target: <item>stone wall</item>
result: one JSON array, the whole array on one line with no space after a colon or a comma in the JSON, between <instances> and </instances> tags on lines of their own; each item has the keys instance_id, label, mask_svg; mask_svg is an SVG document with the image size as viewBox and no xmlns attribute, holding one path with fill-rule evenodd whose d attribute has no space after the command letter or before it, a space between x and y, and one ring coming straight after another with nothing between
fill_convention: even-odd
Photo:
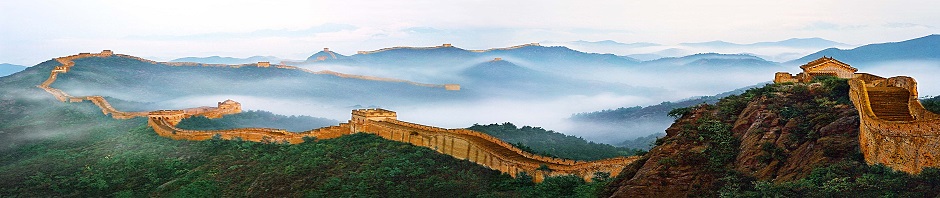
<instances>
[{"instance_id":1,"label":"stone wall","mask_svg":"<svg viewBox=\"0 0 940 198\"><path fill-rule=\"evenodd\" d=\"M860 148L868 164L883 164L893 169L911 173L919 173L924 167L940 167L940 125L940 116L924 109L917 98L916 82L913 78L902 76L885 79L869 74L858 74L855 78L850 80L850 97L859 113L860 117L860 131L859 138ZM878 118L871 107L872 103L867 90L873 87L899 87L907 90L911 93L910 101L892 101L896 102L906 102L914 121L889 121Z\"/></svg>"},{"instance_id":2,"label":"stone wall","mask_svg":"<svg viewBox=\"0 0 940 198\"><path fill-rule=\"evenodd\" d=\"M474 162L489 168L515 176L518 172L524 172L533 176L536 181L542 181L546 176L567 175L577 175L587 180L591 179L596 172L606 172L614 176L618 175L625 166L635 161L638 157L621 157L587 162L541 156L523 151L504 141L484 133L465 129L447 129L411 123L398 120L387 119L380 121L367 120L359 132L372 133L387 139L409 143L419 146L427 147L438 152ZM543 165L551 170L536 170Z\"/></svg>"},{"instance_id":3,"label":"stone wall","mask_svg":"<svg viewBox=\"0 0 940 198\"><path fill-rule=\"evenodd\" d=\"M68 72L70 67L74 66L73 60L88 57L98 57L117 56L136 59L154 64L158 62L121 54L113 54L109 49L98 54L87 53L57 58L62 65L56 67L51 71L48 79L38 86L48 92L62 102L79 102L90 101L101 109L102 113L117 119L127 119L147 116L149 125L160 136L178 140L202 141L216 138L226 140L239 139L247 141L286 143L297 144L303 142L305 137L314 137L318 139L330 139L357 132L372 133L387 139L409 143L418 146L423 146L459 159L465 159L495 170L515 176L522 171L534 177L538 183L547 176L564 175L577 175L587 180L591 179L595 173L604 171L616 177L624 167L638 159L637 156L614 158L587 162L547 157L525 152L504 141L480 132L464 129L447 129L411 123L397 120L397 113L382 109L366 109L354 110L348 123L301 132L289 132L283 129L261 128L243 128L223 130L192 130L175 127L181 120L193 116L205 116L209 118L219 118L225 115L242 112L240 103L229 100L218 103L216 107L198 107L176 110L163 110L147 112L125 112L115 109L103 96L86 96L74 97L61 90L49 87L55 81L58 74ZM225 65L193 63L159 63L174 66L198 66L221 67L264 66L263 64ZM277 65L274 68L305 70L294 66ZM550 170L537 170L544 165ZM341 77L347 74L332 73Z\"/></svg>"}]
</instances>

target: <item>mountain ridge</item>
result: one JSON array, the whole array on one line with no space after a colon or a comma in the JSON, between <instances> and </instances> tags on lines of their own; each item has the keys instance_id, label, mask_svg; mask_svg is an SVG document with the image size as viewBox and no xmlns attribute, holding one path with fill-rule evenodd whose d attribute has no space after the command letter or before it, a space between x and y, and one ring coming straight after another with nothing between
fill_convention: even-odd
<instances>
[{"instance_id":1,"label":"mountain ridge","mask_svg":"<svg viewBox=\"0 0 940 198\"><path fill-rule=\"evenodd\" d=\"M888 61L911 60L940 60L940 50L935 46L940 46L940 34L932 34L930 35L901 41L869 44L846 50L835 48L830 48L819 51L795 60L785 62L785 64L792 65L798 65L824 56L828 57L832 57L844 62L852 62L854 67L856 65L863 67L876 62Z\"/></svg>"}]
</instances>

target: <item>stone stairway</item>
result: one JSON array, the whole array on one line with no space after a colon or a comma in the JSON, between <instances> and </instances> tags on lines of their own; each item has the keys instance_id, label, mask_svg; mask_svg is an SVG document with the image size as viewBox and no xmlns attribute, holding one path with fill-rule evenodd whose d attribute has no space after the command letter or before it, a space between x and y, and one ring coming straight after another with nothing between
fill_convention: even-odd
<instances>
[{"instance_id":1,"label":"stone stairway","mask_svg":"<svg viewBox=\"0 0 940 198\"><path fill-rule=\"evenodd\" d=\"M910 92L904 88L896 87L868 87L867 90L872 111L878 118L889 121L913 121L914 119L909 110Z\"/></svg>"}]
</instances>

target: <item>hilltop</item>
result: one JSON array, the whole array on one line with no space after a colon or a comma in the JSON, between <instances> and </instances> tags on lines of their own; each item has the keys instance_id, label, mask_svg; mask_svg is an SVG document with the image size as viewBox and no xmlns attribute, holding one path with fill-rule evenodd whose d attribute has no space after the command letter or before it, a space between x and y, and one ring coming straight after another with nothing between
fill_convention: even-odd
<instances>
[{"instance_id":1,"label":"hilltop","mask_svg":"<svg viewBox=\"0 0 940 198\"><path fill-rule=\"evenodd\" d=\"M859 117L848 98L848 85L844 79L823 78L810 84L772 84L723 98L715 104L706 104L673 110L669 113L680 117L667 131L667 135L657 140L656 145L640 162L627 169L608 189L615 196L658 196L681 197L696 195L703 196L722 196L731 195L749 197L774 196L801 197L856 196L861 197L884 196L935 196L936 192L932 190L940 186L936 180L940 170L928 168L918 176L896 171L883 166L866 164L859 149Z\"/></svg>"}]
</instances>

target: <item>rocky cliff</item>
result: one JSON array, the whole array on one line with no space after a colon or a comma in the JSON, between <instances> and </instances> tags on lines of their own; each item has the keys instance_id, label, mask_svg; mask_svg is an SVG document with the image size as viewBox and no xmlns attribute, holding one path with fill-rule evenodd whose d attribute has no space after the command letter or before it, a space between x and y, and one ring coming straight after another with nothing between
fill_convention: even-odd
<instances>
[{"instance_id":1,"label":"rocky cliff","mask_svg":"<svg viewBox=\"0 0 940 198\"><path fill-rule=\"evenodd\" d=\"M616 197L668 197L715 196L723 188L735 188L742 185L749 185L754 181L766 181L780 183L802 179L811 173L813 169L849 159L857 160L861 157L858 148L858 115L846 96L848 86L844 80L828 79L810 84L799 84L771 85L752 89L740 95L726 97L714 105L702 105L676 110L669 113L679 118L666 131L668 135L656 141L656 146L642 159L632 167L627 167L608 189Z\"/></svg>"}]
</instances>

